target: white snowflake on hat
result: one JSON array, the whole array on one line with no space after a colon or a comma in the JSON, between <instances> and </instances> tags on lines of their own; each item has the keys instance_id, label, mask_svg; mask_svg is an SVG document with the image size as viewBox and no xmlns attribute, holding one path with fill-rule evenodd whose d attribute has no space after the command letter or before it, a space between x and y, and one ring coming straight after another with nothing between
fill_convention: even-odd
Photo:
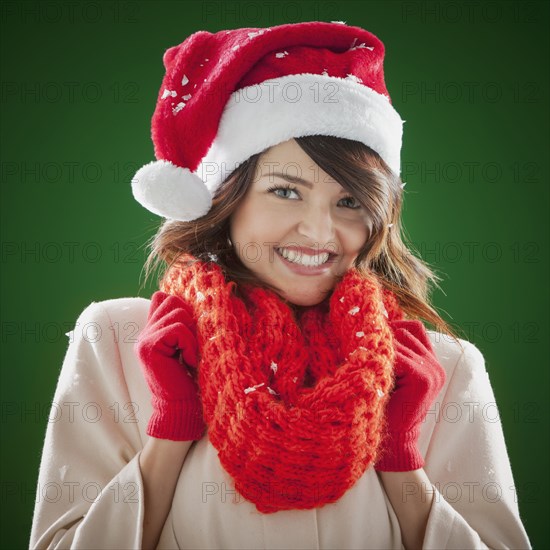
<instances>
[{"instance_id":1,"label":"white snowflake on hat","mask_svg":"<svg viewBox=\"0 0 550 550\"><path fill-rule=\"evenodd\" d=\"M264 28L243 28L213 33L202 31L192 34L182 43L167 50L162 58L166 70L152 120L152 137L157 160L140 167L132 180L132 189L135 199L151 212L169 219L190 221L205 215L210 210L215 192L229 174L251 156L291 138L309 135L328 135L360 141L376 151L395 173L399 174L403 121L393 107L384 80L383 68L384 46L378 38L364 29L339 22L304 22Z\"/></svg>"}]
</instances>

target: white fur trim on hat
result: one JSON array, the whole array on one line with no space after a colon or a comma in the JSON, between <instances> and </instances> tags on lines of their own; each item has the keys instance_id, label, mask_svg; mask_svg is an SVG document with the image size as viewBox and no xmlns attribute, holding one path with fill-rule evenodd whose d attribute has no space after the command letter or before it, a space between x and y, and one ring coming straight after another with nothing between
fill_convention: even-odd
<instances>
[{"instance_id":1,"label":"white fur trim on hat","mask_svg":"<svg viewBox=\"0 0 550 550\"><path fill-rule=\"evenodd\" d=\"M201 178L186 168L177 166L166 160L157 160L149 163L141 167L136 173L131 182L134 197L140 204L152 212L163 217L183 221L191 221L204 215L210 210L212 203L212 197Z\"/></svg>"},{"instance_id":2,"label":"white fur trim on hat","mask_svg":"<svg viewBox=\"0 0 550 550\"><path fill-rule=\"evenodd\" d=\"M343 78L314 74L300 74L271 79L236 91L230 97L223 112L215 140L195 172L203 180L213 196L220 184L243 161L267 148L295 137L318 134L347 138L361 142L375 150L396 174L400 174L400 156L402 140L403 121L392 106L387 97L358 82L354 75Z\"/></svg>"},{"instance_id":3,"label":"white fur trim on hat","mask_svg":"<svg viewBox=\"0 0 550 550\"><path fill-rule=\"evenodd\" d=\"M173 220L190 221L207 214L212 204L212 198L222 182L241 164L251 156L292 138L318 134L351 139L364 143L378 153L396 175L400 173L400 158L403 121L385 96L360 83L354 75L343 78L308 73L281 77L243 88L231 94L221 117L216 138L195 172L165 160L154 161L140 168L132 179L132 190L137 201L153 213Z\"/></svg>"}]
</instances>

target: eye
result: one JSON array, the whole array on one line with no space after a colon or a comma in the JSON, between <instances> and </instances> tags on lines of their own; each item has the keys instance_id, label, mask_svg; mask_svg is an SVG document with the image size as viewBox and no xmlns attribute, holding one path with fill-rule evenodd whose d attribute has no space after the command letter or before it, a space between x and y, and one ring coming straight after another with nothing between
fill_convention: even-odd
<instances>
[{"instance_id":1,"label":"eye","mask_svg":"<svg viewBox=\"0 0 550 550\"><path fill-rule=\"evenodd\" d=\"M267 189L268 194L269 193L273 193L276 191L284 191L297 192L297 188L288 184L287 185L281 186L274 186ZM275 195L280 197L281 198L288 198L288 195L287 197L279 195Z\"/></svg>"},{"instance_id":2,"label":"eye","mask_svg":"<svg viewBox=\"0 0 550 550\"><path fill-rule=\"evenodd\" d=\"M350 209L359 209L361 208L361 204L354 198L356 197L348 196L342 199L343 201L346 200L354 201L355 205L356 206L349 206Z\"/></svg>"},{"instance_id":3,"label":"eye","mask_svg":"<svg viewBox=\"0 0 550 550\"><path fill-rule=\"evenodd\" d=\"M267 189L267 193L274 193L278 197L282 199L286 199L290 198L288 193L296 193L299 197L298 189L290 184L284 185L276 185ZM348 208L351 210L359 210L361 207L361 205L354 196L348 195L339 201L348 201L352 203L344 206L344 208ZM282 195L278 194L279 191L286 192L286 195Z\"/></svg>"}]
</instances>

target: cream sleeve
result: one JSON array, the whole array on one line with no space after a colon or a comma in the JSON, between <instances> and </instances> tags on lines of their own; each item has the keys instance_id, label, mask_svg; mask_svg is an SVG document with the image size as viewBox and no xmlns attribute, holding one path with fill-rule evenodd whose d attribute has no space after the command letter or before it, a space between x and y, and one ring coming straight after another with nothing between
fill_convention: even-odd
<instances>
[{"instance_id":1,"label":"cream sleeve","mask_svg":"<svg viewBox=\"0 0 550 550\"><path fill-rule=\"evenodd\" d=\"M143 485L138 461L143 444L144 425L150 413L146 384L137 372L131 382L134 389L131 399L120 353L131 353L132 344L127 340L133 329L127 325L123 335L120 323L113 323L103 303L93 302L81 313L73 331L68 334L70 340L59 377L48 421L40 466L29 548L139 548L141 544L143 517ZM118 308L125 304L135 304L135 299L114 300ZM125 317L132 326L136 325L131 311ZM130 366L135 372L137 363L128 360ZM123 337L125 341L124 346L119 345ZM133 305L121 309L132 310Z\"/></svg>"},{"instance_id":2,"label":"cream sleeve","mask_svg":"<svg viewBox=\"0 0 550 550\"><path fill-rule=\"evenodd\" d=\"M461 339L464 350L452 372L440 399L435 402L428 412L429 422L436 422L425 456L425 470L434 491L434 498L428 521L423 547L429 549L532 548L520 517L513 477L495 397L485 366L484 357L475 345ZM416 490L410 486L409 491Z\"/></svg>"}]
</instances>

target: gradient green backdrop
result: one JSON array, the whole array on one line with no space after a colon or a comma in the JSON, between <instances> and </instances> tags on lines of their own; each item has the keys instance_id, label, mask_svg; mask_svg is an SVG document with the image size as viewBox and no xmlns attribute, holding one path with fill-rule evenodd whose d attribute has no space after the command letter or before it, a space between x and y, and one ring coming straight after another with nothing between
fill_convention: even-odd
<instances>
[{"instance_id":1,"label":"gradient green backdrop","mask_svg":"<svg viewBox=\"0 0 550 550\"><path fill-rule=\"evenodd\" d=\"M406 190L404 221L409 238L442 277L441 288L433 293L434 303L447 320L462 328L483 353L500 411L518 493L521 514L534 546L548 545L548 150L548 2L260 2L48 2L3 2L1 15L2 201L2 494L2 548L25 548L28 544L34 495L47 416L71 330L80 312L91 302L126 296L150 296L155 288L143 285L144 244L156 229L160 220L133 200L129 182L136 168L154 159L149 125L163 74L162 53L199 29L215 31L237 27L262 27L291 22L340 20L367 28L379 36L386 45L386 81L395 107L405 120L402 165Z\"/></svg>"}]
</instances>

